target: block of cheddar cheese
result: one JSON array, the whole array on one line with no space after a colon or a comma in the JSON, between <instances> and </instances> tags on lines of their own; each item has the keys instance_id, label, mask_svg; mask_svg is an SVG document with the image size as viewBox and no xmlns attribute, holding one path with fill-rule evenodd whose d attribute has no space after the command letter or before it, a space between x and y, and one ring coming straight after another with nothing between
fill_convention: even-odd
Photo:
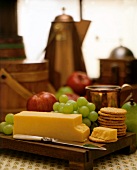
<instances>
[{"instance_id":1,"label":"block of cheddar cheese","mask_svg":"<svg viewBox=\"0 0 137 170\"><path fill-rule=\"evenodd\" d=\"M73 141L83 142L89 137L90 131L89 127L86 125L82 123L82 115L80 114L67 114L51 112L41 112L27 111L23 111L14 115L14 124L13 135L17 134L30 135L45 137L47 137L59 139Z\"/></svg>"},{"instance_id":2,"label":"block of cheddar cheese","mask_svg":"<svg viewBox=\"0 0 137 170\"><path fill-rule=\"evenodd\" d=\"M98 127L95 127L92 132L91 135L90 137L89 135L89 139L95 142L113 142L117 141L117 129L109 128L105 127L101 127L102 126Z\"/></svg>"}]
</instances>

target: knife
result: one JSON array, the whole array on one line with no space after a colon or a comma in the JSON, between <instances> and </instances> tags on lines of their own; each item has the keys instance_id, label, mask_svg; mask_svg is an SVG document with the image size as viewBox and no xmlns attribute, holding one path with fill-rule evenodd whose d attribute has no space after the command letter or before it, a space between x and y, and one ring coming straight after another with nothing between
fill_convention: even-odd
<instances>
[{"instance_id":1,"label":"knife","mask_svg":"<svg viewBox=\"0 0 137 170\"><path fill-rule=\"evenodd\" d=\"M14 134L16 135L13 135L13 138L16 139L26 140L33 141L42 141L48 143L55 144L59 144L64 145L77 147L89 149L94 150L92 149L103 150L108 150L104 147L98 146L91 143L87 143L83 144L79 143L79 144L74 142L72 143L73 142L70 143L67 141L68 142L64 141L60 141L62 140L46 137L35 136L29 135L16 134Z\"/></svg>"}]
</instances>

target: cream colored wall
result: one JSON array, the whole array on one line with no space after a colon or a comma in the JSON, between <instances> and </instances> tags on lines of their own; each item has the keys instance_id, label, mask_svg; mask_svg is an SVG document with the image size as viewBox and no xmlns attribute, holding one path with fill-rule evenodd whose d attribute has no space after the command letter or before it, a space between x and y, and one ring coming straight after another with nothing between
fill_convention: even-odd
<instances>
[{"instance_id":1,"label":"cream colored wall","mask_svg":"<svg viewBox=\"0 0 137 170\"><path fill-rule=\"evenodd\" d=\"M83 44L83 49L88 72L91 77L98 77L100 72L99 71L99 63L98 58L107 58L112 50L116 47L122 44L132 50L136 58L137 58L137 1L135 0L98 0L94 1L86 0L84 2L83 13L84 17L93 21L87 35Z\"/></svg>"},{"instance_id":2,"label":"cream colored wall","mask_svg":"<svg viewBox=\"0 0 137 170\"><path fill-rule=\"evenodd\" d=\"M112 49L120 45L121 44L131 49L137 59L137 0L83 0L83 19L87 19L92 21L82 46L84 56L88 75L92 78L99 77L100 70L99 69L99 58L107 58L109 55ZM51 23L57 15L62 14L61 8L64 7L66 8L66 14L72 15L75 21L79 21L80 17L79 10L79 0L51 0L53 1L45 0L18 0L18 15L19 35L23 35L26 53L28 59L34 62L43 59L44 55L43 50L46 45L51 24Z\"/></svg>"}]
</instances>

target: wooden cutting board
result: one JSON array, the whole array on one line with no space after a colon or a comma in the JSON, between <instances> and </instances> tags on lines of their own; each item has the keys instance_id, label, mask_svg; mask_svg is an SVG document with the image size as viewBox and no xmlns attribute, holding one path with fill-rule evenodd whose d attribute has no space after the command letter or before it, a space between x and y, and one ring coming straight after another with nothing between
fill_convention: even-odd
<instances>
[{"instance_id":1,"label":"wooden cutting board","mask_svg":"<svg viewBox=\"0 0 137 170\"><path fill-rule=\"evenodd\" d=\"M3 134L0 134L0 149L9 149L26 152L30 153L37 154L44 156L47 156L55 158L64 159L69 161L70 170L92 170L93 168L93 161L96 159L114 152L117 151L123 151L121 152L127 154L134 153L136 150L136 134L132 133L127 133L125 137L120 137L117 142L105 144L97 144L98 146L102 146L108 149L106 150L92 150L74 147L72 146L67 146L55 144L49 144L41 142L28 141L20 140L13 139L12 136L7 136ZM91 142L91 143L96 145L96 143Z\"/></svg>"}]
</instances>

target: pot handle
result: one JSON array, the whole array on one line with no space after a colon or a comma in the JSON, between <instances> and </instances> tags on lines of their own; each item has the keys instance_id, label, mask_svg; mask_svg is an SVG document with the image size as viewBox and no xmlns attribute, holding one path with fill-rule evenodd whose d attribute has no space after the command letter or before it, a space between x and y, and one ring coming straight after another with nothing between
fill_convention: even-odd
<instances>
[{"instance_id":1,"label":"pot handle","mask_svg":"<svg viewBox=\"0 0 137 170\"><path fill-rule=\"evenodd\" d=\"M127 90L131 91L130 92L126 98L126 99L123 100L125 101L120 101L120 106L121 106L125 103L129 101L131 101L129 100L133 98L133 89L131 85L129 84L123 84L121 87L121 93L122 93Z\"/></svg>"}]
</instances>

